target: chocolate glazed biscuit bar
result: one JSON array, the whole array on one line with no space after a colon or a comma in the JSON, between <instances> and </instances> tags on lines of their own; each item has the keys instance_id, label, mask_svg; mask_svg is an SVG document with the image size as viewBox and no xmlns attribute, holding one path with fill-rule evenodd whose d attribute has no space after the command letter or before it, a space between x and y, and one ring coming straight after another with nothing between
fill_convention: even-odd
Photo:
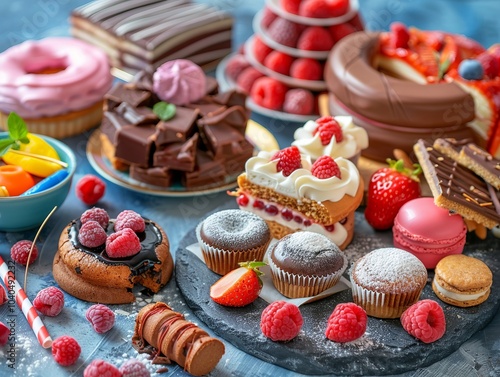
<instances>
[{"instance_id":1,"label":"chocolate glazed biscuit bar","mask_svg":"<svg viewBox=\"0 0 500 377\"><path fill-rule=\"evenodd\" d=\"M422 167L424 174L433 194L436 205L443 207L460 214L467 220L474 221L490 229L500 223L500 193L471 170L461 165L456 161L438 151L428 142L421 139L414 146L415 153Z\"/></svg>"},{"instance_id":2,"label":"chocolate glazed biscuit bar","mask_svg":"<svg viewBox=\"0 0 500 377\"><path fill-rule=\"evenodd\" d=\"M205 4L197 4L184 0L97 0L73 10L70 18L72 35L102 48L108 55L113 66L133 74L141 70L152 72L165 61L177 59L188 59L206 69L213 68L220 60L231 52L231 46L233 19L229 14Z\"/></svg>"},{"instance_id":3,"label":"chocolate glazed biscuit bar","mask_svg":"<svg viewBox=\"0 0 500 377\"><path fill-rule=\"evenodd\" d=\"M500 160L496 159L489 153L468 139L461 140L457 140L453 138L441 138L434 141L434 148L471 170L481 177L496 189L500 189Z\"/></svg>"}]
</instances>

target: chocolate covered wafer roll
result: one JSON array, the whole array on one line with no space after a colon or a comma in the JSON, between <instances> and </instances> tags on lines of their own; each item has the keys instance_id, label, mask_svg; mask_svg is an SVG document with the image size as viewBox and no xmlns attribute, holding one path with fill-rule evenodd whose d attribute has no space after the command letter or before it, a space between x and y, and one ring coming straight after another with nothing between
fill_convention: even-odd
<instances>
[{"instance_id":1,"label":"chocolate covered wafer roll","mask_svg":"<svg viewBox=\"0 0 500 377\"><path fill-rule=\"evenodd\" d=\"M154 363L176 363L189 373L195 376L200 376L210 373L218 363L225 351L225 345L218 339L210 336L195 324L186 320L182 314L174 311L166 303L158 302L145 306L137 315L132 344L140 352L144 352L149 346L155 355Z\"/></svg>"}]
</instances>

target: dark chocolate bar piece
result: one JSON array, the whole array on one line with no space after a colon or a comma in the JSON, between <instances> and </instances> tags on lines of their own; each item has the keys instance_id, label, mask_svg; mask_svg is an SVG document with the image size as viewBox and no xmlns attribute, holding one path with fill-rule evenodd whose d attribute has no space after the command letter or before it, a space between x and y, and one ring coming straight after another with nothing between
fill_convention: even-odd
<instances>
[{"instance_id":1,"label":"dark chocolate bar piece","mask_svg":"<svg viewBox=\"0 0 500 377\"><path fill-rule=\"evenodd\" d=\"M195 133L190 139L185 142L178 142L165 145L156 150L153 156L153 165L164 167L175 170L191 172L194 170L196 161L196 153L199 135Z\"/></svg>"},{"instance_id":2,"label":"dark chocolate bar piece","mask_svg":"<svg viewBox=\"0 0 500 377\"><path fill-rule=\"evenodd\" d=\"M138 126L128 125L123 127L118 131L116 136L115 157L126 161L131 164L135 164L143 167L147 167L151 165L152 156L154 152L154 146L153 137L156 131L155 126Z\"/></svg>"},{"instance_id":3,"label":"dark chocolate bar piece","mask_svg":"<svg viewBox=\"0 0 500 377\"><path fill-rule=\"evenodd\" d=\"M195 133L195 125L198 118L199 110L177 106L175 115L173 118L166 121L160 121L157 125L157 130L154 138L157 146L177 142L184 142Z\"/></svg>"},{"instance_id":4,"label":"dark chocolate bar piece","mask_svg":"<svg viewBox=\"0 0 500 377\"><path fill-rule=\"evenodd\" d=\"M171 185L173 177L172 172L168 168L160 167L156 167L146 168L135 165L130 166L129 176L134 179L138 181L146 183L151 185L163 187L168 187Z\"/></svg>"}]
</instances>

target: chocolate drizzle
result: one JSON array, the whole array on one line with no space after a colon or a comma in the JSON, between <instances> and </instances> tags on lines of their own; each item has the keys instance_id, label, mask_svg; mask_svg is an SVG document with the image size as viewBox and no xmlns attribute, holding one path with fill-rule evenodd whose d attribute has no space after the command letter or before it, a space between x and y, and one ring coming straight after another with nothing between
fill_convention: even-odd
<instances>
[{"instance_id":1,"label":"chocolate drizzle","mask_svg":"<svg viewBox=\"0 0 500 377\"><path fill-rule=\"evenodd\" d=\"M486 182L472 171L461 165L457 162L436 150L431 144L423 140L419 140L415 147L420 154L419 160L423 168L428 170L435 179L428 184L435 185L440 195L453 202L468 209L481 214L496 224L500 223L500 215L497 211L493 202ZM497 189L493 193L499 201L500 194Z\"/></svg>"},{"instance_id":2,"label":"chocolate drizzle","mask_svg":"<svg viewBox=\"0 0 500 377\"><path fill-rule=\"evenodd\" d=\"M68 236L73 246L78 249L86 253L94 256L102 262L111 265L125 265L129 267L133 275L140 275L154 267L154 265L160 263L156 253L156 249L162 242L163 237L158 227L152 221L145 219L145 231L137 234L140 240L142 248L140 252L130 257L124 258L112 258L107 255L105 249L105 244L95 248L84 247L78 240L78 235L81 224L80 219L74 220L68 228ZM108 235L114 232L114 220L110 220L106 232Z\"/></svg>"}]
</instances>

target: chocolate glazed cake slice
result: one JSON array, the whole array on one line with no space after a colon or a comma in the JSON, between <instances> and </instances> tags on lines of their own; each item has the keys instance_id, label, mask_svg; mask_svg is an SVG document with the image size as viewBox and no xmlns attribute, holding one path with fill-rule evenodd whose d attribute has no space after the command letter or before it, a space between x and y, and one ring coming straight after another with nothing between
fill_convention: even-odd
<instances>
[{"instance_id":1,"label":"chocolate glazed cake slice","mask_svg":"<svg viewBox=\"0 0 500 377\"><path fill-rule=\"evenodd\" d=\"M424 174L433 194L436 205L443 207L460 214L467 220L471 220L483 225L487 228L491 229L500 223L500 193L489 184L471 170L461 165L456 161L438 151L428 142L421 139L414 146L415 153L422 167Z\"/></svg>"},{"instance_id":2,"label":"chocolate glazed cake slice","mask_svg":"<svg viewBox=\"0 0 500 377\"><path fill-rule=\"evenodd\" d=\"M175 59L188 59L205 68L213 68L220 60L231 52L231 47L233 19L229 14L205 4L198 4L183 0L97 0L73 10L70 18L72 35L102 48L109 56L113 66L133 74L140 70L152 72L164 62Z\"/></svg>"}]
</instances>

